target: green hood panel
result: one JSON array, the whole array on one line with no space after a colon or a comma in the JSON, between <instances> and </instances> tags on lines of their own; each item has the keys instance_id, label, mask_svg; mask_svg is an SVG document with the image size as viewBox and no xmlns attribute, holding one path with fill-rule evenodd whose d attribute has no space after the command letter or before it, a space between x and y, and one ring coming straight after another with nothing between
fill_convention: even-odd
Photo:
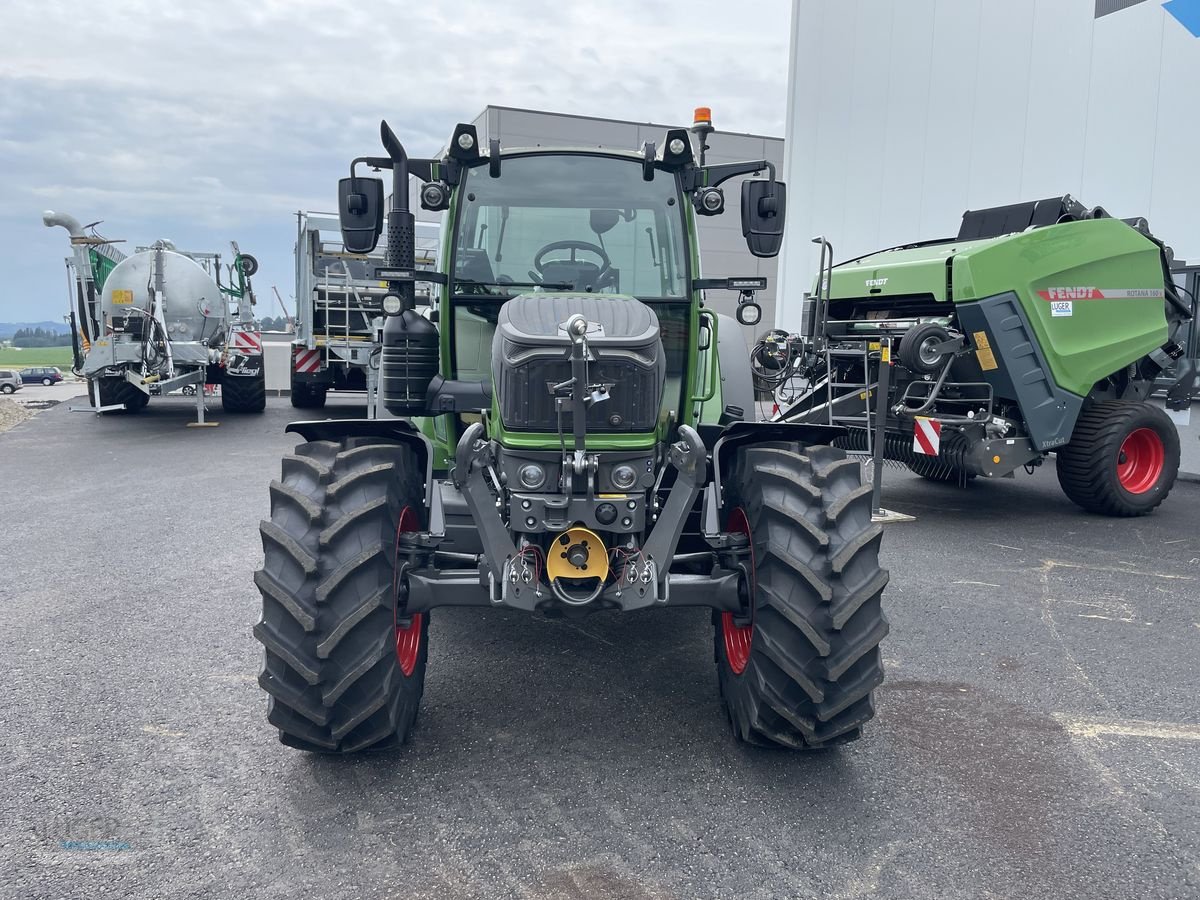
<instances>
[{"instance_id":1,"label":"green hood panel","mask_svg":"<svg viewBox=\"0 0 1200 900\"><path fill-rule=\"evenodd\" d=\"M865 297L875 298L929 296L940 302L948 300L947 293L947 260L969 250L988 245L991 241L948 242L877 252L863 258L839 265L834 268L830 296L834 299Z\"/></svg>"}]
</instances>

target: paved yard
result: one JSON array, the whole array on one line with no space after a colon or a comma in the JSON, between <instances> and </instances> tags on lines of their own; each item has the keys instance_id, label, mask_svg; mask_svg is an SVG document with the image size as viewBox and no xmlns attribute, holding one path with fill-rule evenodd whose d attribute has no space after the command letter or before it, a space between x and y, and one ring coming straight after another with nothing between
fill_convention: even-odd
<instances>
[{"instance_id":1,"label":"paved yard","mask_svg":"<svg viewBox=\"0 0 1200 900\"><path fill-rule=\"evenodd\" d=\"M0 707L0 896L537 898L1026 897L1180 898L1200 895L1200 487L1182 483L1153 517L1121 522L1085 515L1061 497L1052 471L958 490L889 471L887 505L919 516L917 523L889 526L884 554L893 578L885 601L894 630L883 646L889 669L876 720L859 743L811 757L746 749L732 742L717 702L708 616L699 610L604 616L569 623L467 609L434 614L425 705L414 742L400 752L347 759L306 756L277 744L256 679L261 651L249 633L259 608L250 576L260 557L257 529L293 410L274 398L264 417L221 417L218 429L188 429L192 408L185 398L167 398L136 417L96 418L59 404L0 436L0 493L8 528L0 536L0 600L7 695ZM357 412L341 400L329 412Z\"/></svg>"}]
</instances>

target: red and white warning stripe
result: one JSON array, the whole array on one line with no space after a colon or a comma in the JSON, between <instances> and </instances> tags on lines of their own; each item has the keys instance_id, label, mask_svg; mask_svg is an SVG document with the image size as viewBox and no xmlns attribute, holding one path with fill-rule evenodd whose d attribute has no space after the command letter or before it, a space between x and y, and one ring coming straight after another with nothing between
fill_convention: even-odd
<instances>
[{"instance_id":1,"label":"red and white warning stripe","mask_svg":"<svg viewBox=\"0 0 1200 900\"><path fill-rule=\"evenodd\" d=\"M913 448L916 453L928 456L938 456L940 451L940 435L942 426L939 421L925 417L917 417L914 422L914 437Z\"/></svg>"},{"instance_id":2,"label":"red and white warning stripe","mask_svg":"<svg viewBox=\"0 0 1200 900\"><path fill-rule=\"evenodd\" d=\"M236 331L231 335L230 349L244 353L255 354L262 354L262 341L261 332Z\"/></svg>"},{"instance_id":3,"label":"red and white warning stripe","mask_svg":"<svg viewBox=\"0 0 1200 900\"><path fill-rule=\"evenodd\" d=\"M306 349L302 347L298 347L295 351L294 371L297 373L316 373L320 371L321 365L321 354L319 349Z\"/></svg>"}]
</instances>

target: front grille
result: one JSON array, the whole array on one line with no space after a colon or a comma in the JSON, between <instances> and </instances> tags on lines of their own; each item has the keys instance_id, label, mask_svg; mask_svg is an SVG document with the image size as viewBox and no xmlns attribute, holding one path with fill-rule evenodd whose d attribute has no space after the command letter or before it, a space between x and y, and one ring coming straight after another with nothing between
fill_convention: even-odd
<instances>
[{"instance_id":1,"label":"front grille","mask_svg":"<svg viewBox=\"0 0 1200 900\"><path fill-rule=\"evenodd\" d=\"M590 383L608 386L609 399L593 405L586 416L588 433L648 432L656 427L662 390L661 368L652 362L640 363L632 353L590 363L588 370ZM571 380L571 364L558 353L557 357L536 356L518 364L506 364L499 373L498 395L501 403L501 417L506 428L517 431L556 432L559 424L553 387ZM569 434L573 426L568 404L562 418L562 429ZM569 388L563 388L559 395L568 396Z\"/></svg>"}]
</instances>

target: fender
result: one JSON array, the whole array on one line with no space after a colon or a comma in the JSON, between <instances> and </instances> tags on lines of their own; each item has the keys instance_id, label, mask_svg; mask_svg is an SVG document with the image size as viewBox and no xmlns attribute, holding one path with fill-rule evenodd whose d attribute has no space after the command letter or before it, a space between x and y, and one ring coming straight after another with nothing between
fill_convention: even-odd
<instances>
[{"instance_id":1,"label":"fender","mask_svg":"<svg viewBox=\"0 0 1200 900\"><path fill-rule=\"evenodd\" d=\"M837 438L847 434L847 429L841 426L798 423L770 422L735 422L718 432L714 429L701 431L711 455L714 487L718 504L723 504L722 479L727 473L735 452L742 445L772 441L795 442L806 444L831 444Z\"/></svg>"},{"instance_id":2,"label":"fender","mask_svg":"<svg viewBox=\"0 0 1200 900\"><path fill-rule=\"evenodd\" d=\"M347 438L358 437L376 438L409 446L416 454L420 465L425 471L425 505L429 507L433 498L432 445L429 439L404 419L325 419L294 422L286 426L285 433L296 433L306 441L326 440L339 442Z\"/></svg>"}]
</instances>

